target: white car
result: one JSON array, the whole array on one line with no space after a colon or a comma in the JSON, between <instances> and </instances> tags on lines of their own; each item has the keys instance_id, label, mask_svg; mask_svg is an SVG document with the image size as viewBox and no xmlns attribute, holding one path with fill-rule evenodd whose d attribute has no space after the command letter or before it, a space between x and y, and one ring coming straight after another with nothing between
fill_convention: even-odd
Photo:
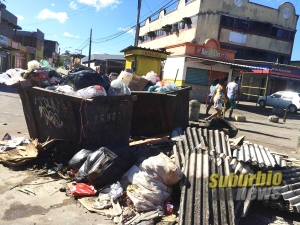
<instances>
[{"instance_id":1,"label":"white car","mask_svg":"<svg viewBox=\"0 0 300 225\"><path fill-rule=\"evenodd\" d=\"M280 91L268 96L260 96L258 99L258 103L260 107L270 106L277 107L287 108L291 113L296 113L299 109L300 111L300 93L288 91Z\"/></svg>"}]
</instances>

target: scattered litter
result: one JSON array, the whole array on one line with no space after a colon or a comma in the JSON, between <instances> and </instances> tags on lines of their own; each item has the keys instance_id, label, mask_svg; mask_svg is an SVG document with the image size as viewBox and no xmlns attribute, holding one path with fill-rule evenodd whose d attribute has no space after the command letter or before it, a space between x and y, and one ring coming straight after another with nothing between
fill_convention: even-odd
<instances>
[{"instance_id":1,"label":"scattered litter","mask_svg":"<svg viewBox=\"0 0 300 225\"><path fill-rule=\"evenodd\" d=\"M95 189L93 185L89 185L84 183L76 183L75 185L74 183L70 190L72 195L76 197L79 196L86 196L95 195L97 191Z\"/></svg>"}]
</instances>

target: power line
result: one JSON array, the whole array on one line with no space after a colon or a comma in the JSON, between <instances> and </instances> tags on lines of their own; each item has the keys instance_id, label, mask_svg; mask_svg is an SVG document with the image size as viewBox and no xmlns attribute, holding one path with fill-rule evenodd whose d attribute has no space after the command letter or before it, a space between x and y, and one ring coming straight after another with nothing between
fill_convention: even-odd
<instances>
[{"instance_id":1,"label":"power line","mask_svg":"<svg viewBox=\"0 0 300 225\"><path fill-rule=\"evenodd\" d=\"M103 41L95 42L93 43L101 43L109 41L114 39L126 33L130 30L134 28L135 28L135 26L131 26L133 27L128 28L125 30L121 32L116 33L112 35L105 37L96 39L94 40L103 40ZM176 2L177 4L177 0L172 0L170 1L158 10L157 10L149 16L150 18L151 17L157 14L161 11L162 8L167 8L175 4ZM147 18L146 17L143 21L139 22L142 23L146 21L148 17ZM102 39L107 39L105 40Z\"/></svg>"}]
</instances>

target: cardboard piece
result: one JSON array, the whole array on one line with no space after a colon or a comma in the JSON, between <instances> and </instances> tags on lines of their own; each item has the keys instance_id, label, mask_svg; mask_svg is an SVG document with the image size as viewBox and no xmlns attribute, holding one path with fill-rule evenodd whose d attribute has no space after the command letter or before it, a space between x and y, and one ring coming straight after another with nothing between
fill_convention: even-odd
<instances>
[{"instance_id":1,"label":"cardboard piece","mask_svg":"<svg viewBox=\"0 0 300 225\"><path fill-rule=\"evenodd\" d=\"M143 91L147 85L152 85L152 83L146 79L145 78L141 78L137 76L134 76L134 77L131 81L128 86L129 87L131 91Z\"/></svg>"}]
</instances>

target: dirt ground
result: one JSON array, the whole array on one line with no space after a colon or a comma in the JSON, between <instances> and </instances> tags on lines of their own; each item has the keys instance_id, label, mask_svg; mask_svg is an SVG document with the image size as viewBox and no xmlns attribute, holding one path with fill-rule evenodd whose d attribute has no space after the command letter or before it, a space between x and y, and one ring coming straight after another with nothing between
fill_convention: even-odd
<instances>
[{"instance_id":1,"label":"dirt ground","mask_svg":"<svg viewBox=\"0 0 300 225\"><path fill-rule=\"evenodd\" d=\"M54 180L50 178L41 178L34 175L32 171L22 170L16 171L12 168L8 168L0 164L0 172L2 176L0 187L0 203L1 207L0 218L0 224L20 225L35 224L56 224L60 225L75 224L114 224L104 217L88 211L72 198L66 196L64 192L59 191L65 182L64 180ZM279 152L287 154L291 157L300 158L296 148L299 135L300 113L294 114L289 114L284 124L281 118L279 123L272 123L268 121L268 116L272 114L270 107L262 110L255 106L255 103L241 102L233 114L246 116L248 122L232 122L238 127L239 131L237 136L245 136L246 140L268 147L272 151ZM0 85L0 137L7 133L16 137L29 137L21 103L18 94L13 89ZM268 224L277 220L275 216L279 216L285 219L294 219L300 216L276 210L259 205L251 208L248 215L240 224ZM28 195L21 192L16 188L10 189L18 184L20 184L35 191L36 195ZM205 116L205 104L201 104L200 113L199 117L201 121ZM213 109L209 112L212 113Z\"/></svg>"}]
</instances>

